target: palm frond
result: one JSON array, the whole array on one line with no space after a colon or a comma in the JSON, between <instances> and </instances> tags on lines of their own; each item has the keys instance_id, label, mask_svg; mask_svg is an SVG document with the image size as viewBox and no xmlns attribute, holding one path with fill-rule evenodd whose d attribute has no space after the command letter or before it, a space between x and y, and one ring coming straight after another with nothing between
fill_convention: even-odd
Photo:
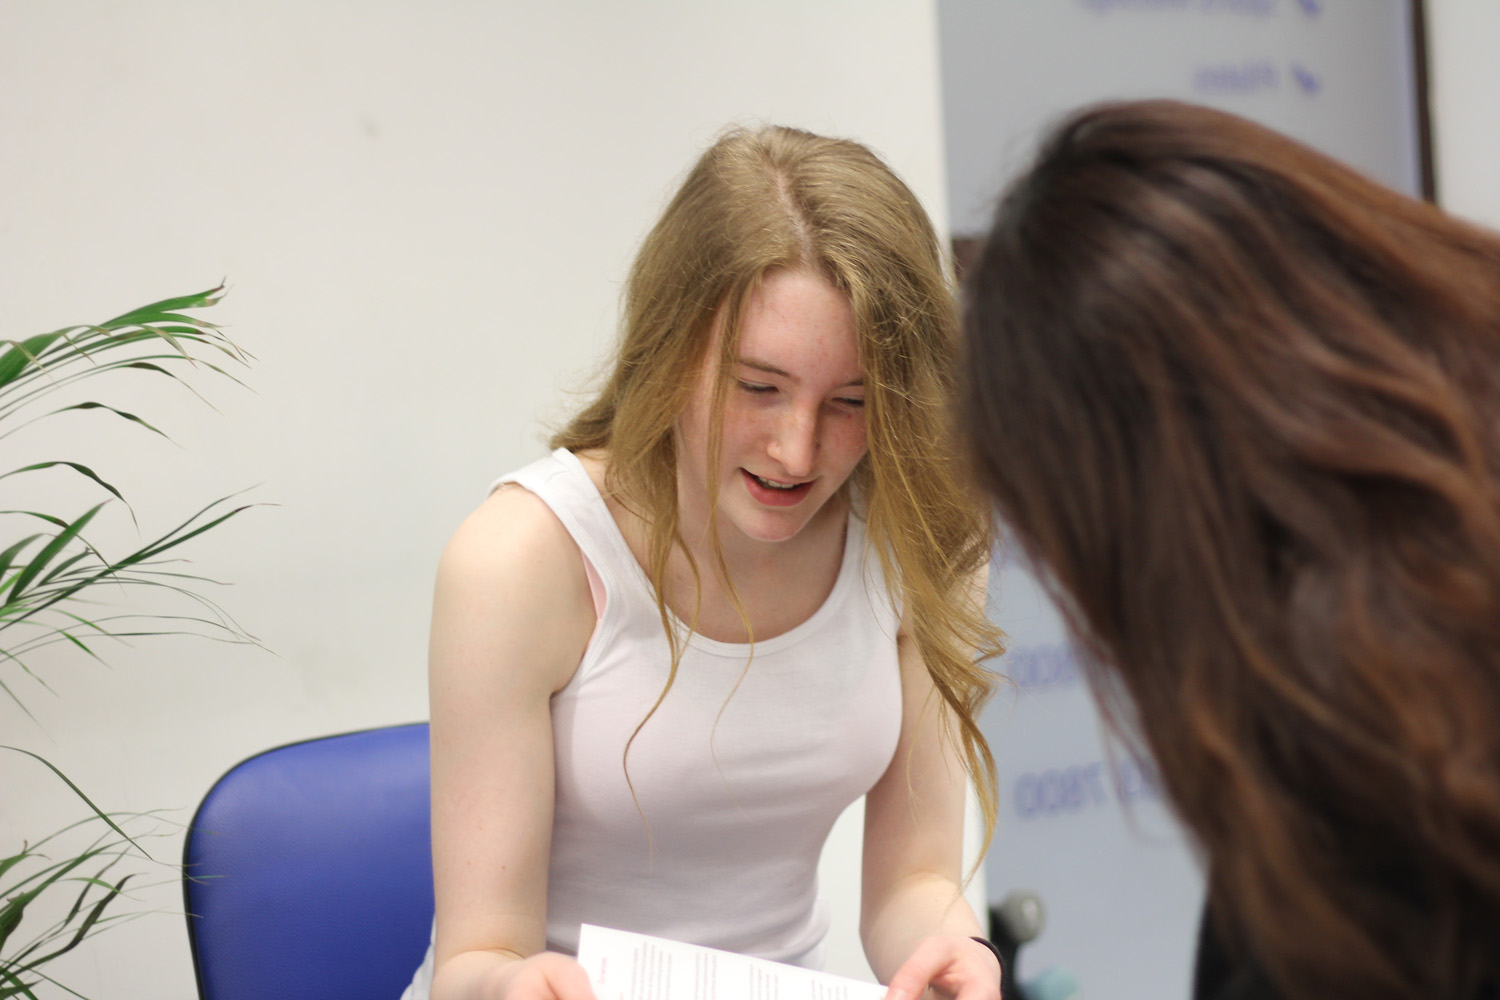
<instances>
[{"instance_id":1,"label":"palm frond","mask_svg":"<svg viewBox=\"0 0 1500 1000\"><path fill-rule=\"evenodd\" d=\"M0 691L30 715L13 681L18 676L47 688L37 669L65 649L102 663L100 641L123 642L165 635L189 635L229 642L257 642L201 589L215 582L182 569L179 548L255 506L223 496L153 538L125 545L123 555L106 554L121 547L96 544L100 514L108 504L122 504L140 533L136 513L120 489L91 463L70 457L33 462L0 474L0 585ZM86 379L101 386L131 379L168 379L211 407L187 377L221 378L243 385L230 369L246 365L251 358L216 326L189 312L215 304L224 290L222 285L207 291L162 300L129 311L100 324L82 324L16 340L0 340L0 441L71 413L84 426L97 419L168 438L152 419L77 389ZM112 923L130 916L116 911L138 872L122 870L129 861L155 863L136 837L47 758L21 746L3 745L0 750L33 758L50 770L89 810L87 818L0 858L0 998L33 998L43 985L77 995L43 969ZM90 496L69 516L15 501L16 486L61 471ZM75 832L95 825L101 832L81 846L69 843Z\"/></svg>"}]
</instances>

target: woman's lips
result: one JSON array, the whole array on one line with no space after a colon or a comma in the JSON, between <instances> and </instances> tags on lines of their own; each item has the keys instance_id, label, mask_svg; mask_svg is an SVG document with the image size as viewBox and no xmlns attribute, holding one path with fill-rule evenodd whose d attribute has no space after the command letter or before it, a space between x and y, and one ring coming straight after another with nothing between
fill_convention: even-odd
<instances>
[{"instance_id":1,"label":"woman's lips","mask_svg":"<svg viewBox=\"0 0 1500 1000\"><path fill-rule=\"evenodd\" d=\"M746 470L741 469L746 487L752 498L765 505L782 507L795 505L803 499L810 490L811 482L800 483L787 489L764 485L760 478Z\"/></svg>"}]
</instances>

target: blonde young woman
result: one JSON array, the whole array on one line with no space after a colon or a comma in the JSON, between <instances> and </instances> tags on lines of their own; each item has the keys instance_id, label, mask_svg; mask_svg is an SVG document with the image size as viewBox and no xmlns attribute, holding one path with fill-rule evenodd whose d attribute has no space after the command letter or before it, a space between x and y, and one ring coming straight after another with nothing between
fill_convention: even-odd
<instances>
[{"instance_id":1,"label":"blonde young woman","mask_svg":"<svg viewBox=\"0 0 1500 1000\"><path fill-rule=\"evenodd\" d=\"M867 957L895 1000L916 1000L928 986L962 1000L996 1000L1001 970L960 890L965 774L974 776L993 825L993 765L972 720L990 685L975 655L996 645L973 591L989 554L988 514L962 487L948 428L956 316L935 233L912 193L864 146L783 128L730 132L704 154L645 241L629 280L620 354L601 395L553 439L554 454L504 478L446 547L437 582L431 648L435 944L407 997L591 1000L590 983L573 958L581 922L595 922L816 968L829 918L816 890L816 862L833 821L850 802L867 794L861 927Z\"/></svg>"}]
</instances>

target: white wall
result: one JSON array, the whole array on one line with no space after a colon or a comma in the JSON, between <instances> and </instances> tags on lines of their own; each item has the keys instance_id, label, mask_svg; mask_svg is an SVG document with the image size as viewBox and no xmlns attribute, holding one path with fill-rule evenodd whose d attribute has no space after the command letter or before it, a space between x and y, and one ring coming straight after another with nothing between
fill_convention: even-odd
<instances>
[{"instance_id":1,"label":"white wall","mask_svg":"<svg viewBox=\"0 0 1500 1000\"><path fill-rule=\"evenodd\" d=\"M0 0L0 337L15 337L105 317L157 298L231 282L228 298L208 314L257 357L244 389L200 381L219 414L177 396L125 387L117 397L153 416L182 448L105 430L81 418L37 450L95 463L130 495L148 533L216 496L245 487L268 504L193 547L194 569L234 583L217 597L270 651L172 639L107 651L110 668L64 656L37 663L56 695L5 672L37 718L0 703L2 738L45 753L111 810L169 809L180 824L219 773L259 749L313 735L425 717L425 638L431 577L442 542L495 476L541 453L542 419L561 415L612 335L619 286L634 246L695 154L729 121L780 121L860 138L884 153L939 219L944 216L934 17L929 0L473 2L469 0L257 0L256 4L175 0ZM112 928L58 970L84 993L123 999L191 996L194 987L172 870L135 907L166 912ZM79 808L39 766L0 753L0 840L8 847L79 815ZM845 898L834 966L853 969L851 908ZM172 831L152 849L168 863L180 857L180 837ZM846 866L856 841L847 827L834 850Z\"/></svg>"},{"instance_id":2,"label":"white wall","mask_svg":"<svg viewBox=\"0 0 1500 1000\"><path fill-rule=\"evenodd\" d=\"M1439 203L1450 211L1493 227L1500 227L1500 134L1496 127L1495 95L1500 92L1500 66L1494 59L1495 46L1500 43L1500 5L1487 0L1428 0L1430 69L1436 182Z\"/></svg>"}]
</instances>

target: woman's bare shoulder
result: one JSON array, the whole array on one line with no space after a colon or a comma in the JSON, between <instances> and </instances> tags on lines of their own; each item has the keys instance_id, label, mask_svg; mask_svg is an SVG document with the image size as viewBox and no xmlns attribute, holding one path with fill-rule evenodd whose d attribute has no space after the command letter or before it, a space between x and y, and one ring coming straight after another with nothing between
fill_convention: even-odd
<instances>
[{"instance_id":1,"label":"woman's bare shoulder","mask_svg":"<svg viewBox=\"0 0 1500 1000\"><path fill-rule=\"evenodd\" d=\"M535 557L548 555L569 557L565 562L578 562L580 574L582 570L580 550L557 515L540 497L516 483L507 483L499 486L458 526L443 555L478 559L483 564L489 561L486 557L514 553Z\"/></svg>"},{"instance_id":2,"label":"woman's bare shoulder","mask_svg":"<svg viewBox=\"0 0 1500 1000\"><path fill-rule=\"evenodd\" d=\"M581 550L557 516L543 500L520 486L509 484L496 489L453 533L439 563L434 612L434 627L441 623L469 638L465 645L519 653L545 647L541 668L554 690L564 684L577 666L596 621Z\"/></svg>"}]
</instances>

